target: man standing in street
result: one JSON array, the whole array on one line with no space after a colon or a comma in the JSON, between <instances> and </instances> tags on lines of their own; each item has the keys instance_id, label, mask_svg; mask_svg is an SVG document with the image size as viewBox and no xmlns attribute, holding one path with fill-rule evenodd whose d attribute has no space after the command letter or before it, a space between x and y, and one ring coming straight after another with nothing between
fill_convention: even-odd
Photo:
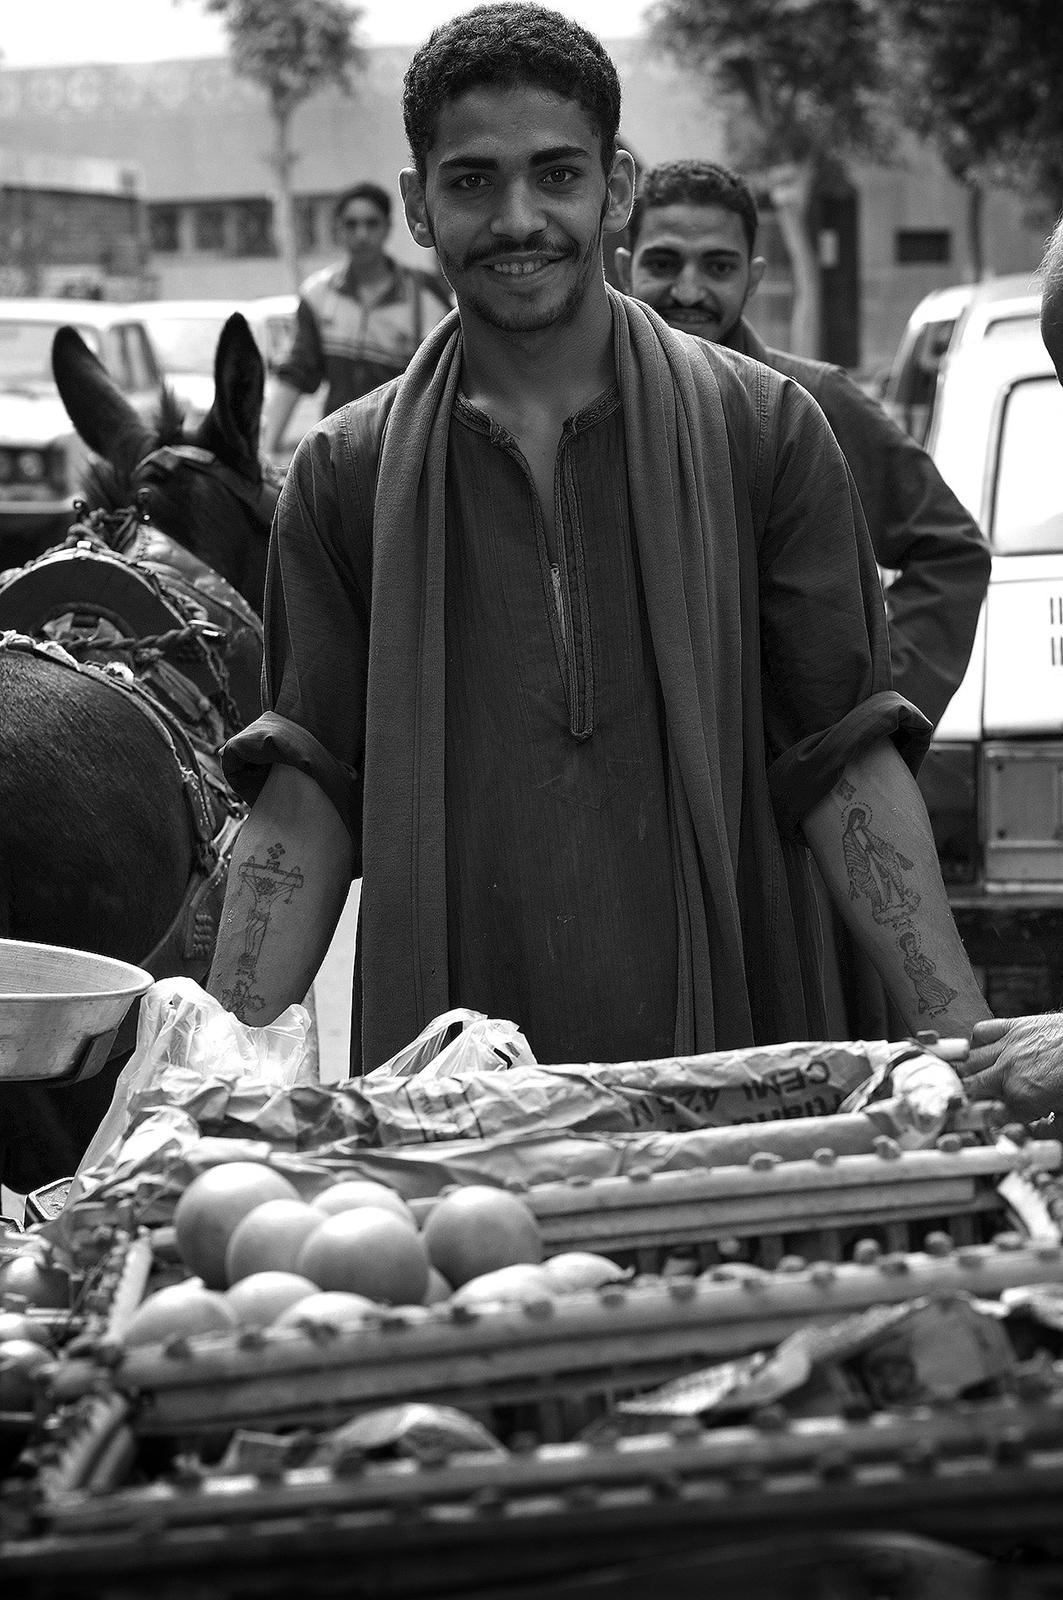
<instances>
[{"instance_id":1,"label":"man standing in street","mask_svg":"<svg viewBox=\"0 0 1063 1600\"><path fill-rule=\"evenodd\" d=\"M285 427L301 394L313 394L324 381L328 385L323 416L402 373L423 338L452 307L448 285L437 275L398 264L384 249L391 223L391 198L381 186L364 181L341 194L334 208L334 224L346 251L346 261L313 273L301 287L293 346L277 373L263 412L263 449L267 455L278 451Z\"/></svg>"},{"instance_id":2,"label":"man standing in street","mask_svg":"<svg viewBox=\"0 0 1063 1600\"><path fill-rule=\"evenodd\" d=\"M209 989L247 1021L264 1024L305 993L329 944L352 877L362 876L355 1002L357 1066L375 1067L455 1004L517 1021L542 1061L634 1060L826 1035L808 853L912 1031L927 1024L960 1036L989 1014L955 930L913 770L930 738L927 719L891 688L885 614L873 555L845 462L818 406L798 385L759 364L679 332L604 281L602 235L626 226L634 188L634 161L617 143L621 96L615 67L598 40L561 14L516 1L479 6L437 29L409 64L403 110L413 162L400 179L411 236L436 252L459 307L426 339L403 376L322 420L298 446L277 510L267 579L265 714L225 746L225 774L252 806L235 853ZM247 894L240 869L249 860L297 887L264 903ZM887 869L898 878L886 905L874 887Z\"/></svg>"},{"instance_id":3,"label":"man standing in street","mask_svg":"<svg viewBox=\"0 0 1063 1600\"><path fill-rule=\"evenodd\" d=\"M763 277L766 261L755 253L758 219L755 196L740 175L707 161L685 160L660 165L643 173L629 228L630 248L616 251L621 286L659 312L674 327L755 358L801 384L822 408L852 472L879 567L895 575L886 595L894 687L936 725L965 672L990 571L990 553L979 528L942 479L929 455L837 366L768 348L742 315ZM877 974L860 959L840 926L833 944L837 980L832 985L832 1032L855 1037L893 1036L898 1022L889 1015Z\"/></svg>"},{"instance_id":4,"label":"man standing in street","mask_svg":"<svg viewBox=\"0 0 1063 1600\"><path fill-rule=\"evenodd\" d=\"M762 278L767 262L755 254L758 217L754 193L740 176L714 164L690 160L665 163L643 173L629 228L630 249L616 252L622 287L658 311L672 326L755 358L800 383L822 408L853 475L879 567L897 575L886 593L894 687L936 725L964 674L990 573L991 554L978 526L945 483L930 458L840 367L767 348L742 315Z\"/></svg>"}]
</instances>

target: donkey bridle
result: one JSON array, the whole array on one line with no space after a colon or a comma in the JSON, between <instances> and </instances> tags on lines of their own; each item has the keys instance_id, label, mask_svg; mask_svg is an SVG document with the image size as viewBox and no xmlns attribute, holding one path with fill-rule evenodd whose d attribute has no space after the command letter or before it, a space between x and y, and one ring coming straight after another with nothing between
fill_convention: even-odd
<instances>
[{"instance_id":1,"label":"donkey bridle","mask_svg":"<svg viewBox=\"0 0 1063 1600\"><path fill-rule=\"evenodd\" d=\"M161 446L139 461L134 474L134 482L160 482L179 475L185 471L198 472L221 485L247 508L268 534L279 495L280 484L264 473L256 483L225 463L211 451L195 445L181 444Z\"/></svg>"}]
</instances>

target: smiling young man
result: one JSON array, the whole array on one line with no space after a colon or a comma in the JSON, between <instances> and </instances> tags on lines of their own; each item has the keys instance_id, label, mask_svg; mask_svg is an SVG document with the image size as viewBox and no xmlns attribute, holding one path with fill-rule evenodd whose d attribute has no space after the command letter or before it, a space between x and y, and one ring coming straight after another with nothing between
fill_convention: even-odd
<instances>
[{"instance_id":1,"label":"smiling young man","mask_svg":"<svg viewBox=\"0 0 1063 1600\"><path fill-rule=\"evenodd\" d=\"M226 747L227 775L254 804L238 845L210 988L242 1017L264 1023L305 992L326 949L352 876L362 875L354 1060L373 1068L453 1004L517 1020L542 1061L642 1058L822 1034L820 979L807 875L808 845L911 1022L961 1033L987 1014L952 925L927 823L910 771L930 732L924 718L890 688L882 595L848 474L822 415L802 390L761 366L682 335L604 283L601 237L625 223L632 198L633 160L615 145L621 96L614 66L595 38L558 14L522 3L481 6L438 29L410 63L403 104L413 163L400 182L414 239L434 248L459 304L397 380L325 420L303 440L288 475L274 532L267 603L267 713Z\"/></svg>"}]
</instances>

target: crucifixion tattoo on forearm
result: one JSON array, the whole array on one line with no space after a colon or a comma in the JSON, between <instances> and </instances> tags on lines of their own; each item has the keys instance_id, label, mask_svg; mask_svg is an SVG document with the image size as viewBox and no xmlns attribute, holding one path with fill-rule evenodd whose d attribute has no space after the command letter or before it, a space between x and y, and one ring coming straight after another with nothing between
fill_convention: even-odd
<instances>
[{"instance_id":1,"label":"crucifixion tattoo on forearm","mask_svg":"<svg viewBox=\"0 0 1063 1600\"><path fill-rule=\"evenodd\" d=\"M265 1006L265 998L254 991L257 968L273 905L277 902L289 904L294 894L305 882L299 867L283 868L280 860L286 852L279 842L267 849L265 862L258 862L253 855L238 868L238 875L242 884L251 889L252 901L245 928L244 947L236 962L236 974L232 988L223 990L221 998L224 1005L242 1019Z\"/></svg>"},{"instance_id":2,"label":"crucifixion tattoo on forearm","mask_svg":"<svg viewBox=\"0 0 1063 1600\"><path fill-rule=\"evenodd\" d=\"M849 880L849 898L854 901L862 896L870 902L871 915L877 924L894 930L903 959L903 968L916 992L918 1011L933 1017L946 1010L959 993L940 978L933 962L921 949L914 914L920 903L920 896L906 876L914 869L914 863L872 827L873 818L869 806L851 803L845 818L842 838L843 856ZM845 779L835 790L844 801L851 802L856 792Z\"/></svg>"}]
</instances>

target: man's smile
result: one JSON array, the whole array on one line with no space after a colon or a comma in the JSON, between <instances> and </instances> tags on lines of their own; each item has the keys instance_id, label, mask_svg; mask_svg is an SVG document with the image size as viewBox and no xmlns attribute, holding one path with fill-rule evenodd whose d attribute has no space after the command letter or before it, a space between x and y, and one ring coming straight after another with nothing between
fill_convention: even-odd
<instances>
[{"instance_id":1,"label":"man's smile","mask_svg":"<svg viewBox=\"0 0 1063 1600\"><path fill-rule=\"evenodd\" d=\"M689 307L680 306L672 304L667 309L667 320L681 322L714 323L721 321L719 313L705 306Z\"/></svg>"},{"instance_id":2,"label":"man's smile","mask_svg":"<svg viewBox=\"0 0 1063 1600\"><path fill-rule=\"evenodd\" d=\"M489 260L482 264L496 274L513 277L526 277L535 275L565 257L537 255L533 256L511 257Z\"/></svg>"}]
</instances>

